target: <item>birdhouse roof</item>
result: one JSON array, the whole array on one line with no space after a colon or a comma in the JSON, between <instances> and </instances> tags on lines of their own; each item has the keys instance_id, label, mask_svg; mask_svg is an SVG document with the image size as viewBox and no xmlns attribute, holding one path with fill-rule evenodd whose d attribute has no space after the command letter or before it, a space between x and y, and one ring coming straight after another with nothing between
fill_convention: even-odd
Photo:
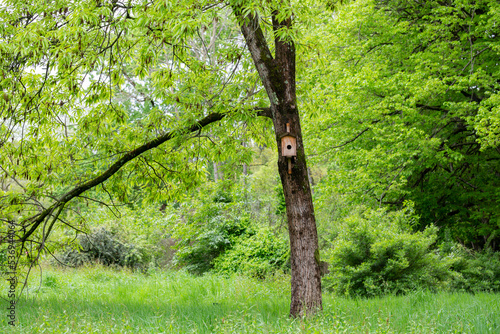
<instances>
[{"instance_id":1,"label":"birdhouse roof","mask_svg":"<svg viewBox=\"0 0 500 334\"><path fill-rule=\"evenodd\" d=\"M287 137L287 136L295 138L297 137L293 135L288 132L283 134L279 137L282 138Z\"/></svg>"}]
</instances>

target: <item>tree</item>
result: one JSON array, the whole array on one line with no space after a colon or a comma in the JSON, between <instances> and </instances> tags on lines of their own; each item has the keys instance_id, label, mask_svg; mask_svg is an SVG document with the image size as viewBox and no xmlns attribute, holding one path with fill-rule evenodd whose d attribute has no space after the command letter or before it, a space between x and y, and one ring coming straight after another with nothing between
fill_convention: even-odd
<instances>
[{"instance_id":1,"label":"tree","mask_svg":"<svg viewBox=\"0 0 500 334\"><path fill-rule=\"evenodd\" d=\"M266 126L257 116L272 118L279 159L278 168L285 195L291 250L292 287L291 316L297 316L321 309L321 288L317 234L296 96L295 12L291 3L284 1L164 1L87 0L78 2L66 1L41 2L19 1L3 1L1 12L0 50L2 98L0 107L2 116L0 161L2 177L9 179L9 189L1 193L1 220L17 223L20 234L21 249L36 252L45 248L51 231L61 223L78 228L78 223L66 219L65 213L77 203L95 200L88 191L99 191L127 203L133 187L137 188L152 200L167 199L200 181L204 168L214 155L244 156L245 149L232 141L232 132L250 127L261 128ZM131 89L138 85L149 85L153 92L142 101L152 108L138 119L132 119L124 106L126 102L117 100L117 91ZM281 135L287 132L287 123L297 140L297 156L289 174L287 160L281 154ZM220 146L202 134L208 128L226 138ZM217 32L217 46L205 44L216 42L202 33L211 27ZM209 60L196 56L197 47L211 50ZM250 94L258 80L265 91ZM234 32L235 23L240 27L243 40ZM249 72L252 61L258 74ZM251 59L242 51L246 44ZM225 22L219 29L216 24L219 20ZM269 106L262 107L266 97Z\"/></svg>"},{"instance_id":2,"label":"tree","mask_svg":"<svg viewBox=\"0 0 500 334\"><path fill-rule=\"evenodd\" d=\"M447 234L466 245L478 249L489 247L499 250L499 192L500 160L498 110L500 80L498 63L500 36L497 22L499 7L498 1L427 1L423 2L366 0L351 2L339 7L334 21L324 15L322 28L311 32L308 38L317 40L315 57L303 75L316 89L302 92L301 96L309 101L306 112L329 111L315 114L307 131L309 138L315 138L312 146L318 158L329 164L330 172L322 190L328 203L335 192L347 196L352 193L352 200L376 207L380 206L401 209L407 200L413 202L420 218L417 230L432 224L438 225L442 237ZM328 43L321 43L320 33Z\"/></svg>"}]
</instances>

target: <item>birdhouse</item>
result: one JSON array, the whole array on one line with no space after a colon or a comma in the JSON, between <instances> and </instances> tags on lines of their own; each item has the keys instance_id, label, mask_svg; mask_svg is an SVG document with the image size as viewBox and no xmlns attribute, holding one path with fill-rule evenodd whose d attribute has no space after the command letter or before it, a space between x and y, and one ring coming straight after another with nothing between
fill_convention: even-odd
<instances>
[{"instance_id":1,"label":"birdhouse","mask_svg":"<svg viewBox=\"0 0 500 334\"><path fill-rule=\"evenodd\" d=\"M287 133L281 136L281 148L282 156L287 157L295 157L296 155L296 137L291 135Z\"/></svg>"}]
</instances>

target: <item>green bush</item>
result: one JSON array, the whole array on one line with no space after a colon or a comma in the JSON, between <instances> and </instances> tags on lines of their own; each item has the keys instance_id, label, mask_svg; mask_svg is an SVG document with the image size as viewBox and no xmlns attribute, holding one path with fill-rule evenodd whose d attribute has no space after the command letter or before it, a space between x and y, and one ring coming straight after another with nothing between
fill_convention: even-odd
<instances>
[{"instance_id":1,"label":"green bush","mask_svg":"<svg viewBox=\"0 0 500 334\"><path fill-rule=\"evenodd\" d=\"M0 243L0 269L3 273L3 271L8 271L8 243L7 243L3 242L5 243Z\"/></svg>"},{"instance_id":2,"label":"green bush","mask_svg":"<svg viewBox=\"0 0 500 334\"><path fill-rule=\"evenodd\" d=\"M484 291L495 292L500 291L500 253L488 249L481 252L469 252L462 246L456 245L454 250L448 255L457 258L452 268L458 273L451 278L450 289L459 291L474 292Z\"/></svg>"},{"instance_id":3,"label":"green bush","mask_svg":"<svg viewBox=\"0 0 500 334\"><path fill-rule=\"evenodd\" d=\"M240 236L247 234L253 234L254 232L250 226L250 222L248 218L235 216L226 214L216 214L201 222L195 221L191 223L195 225L202 224L202 228L195 228L189 229L189 225L186 225L182 231L179 230L175 232L182 232L183 237L181 237L175 247L177 251L174 258L174 263L179 267L184 267L190 272L194 274L201 274L210 270L213 268L213 261L227 250L234 246ZM180 237L181 234L175 234L174 237Z\"/></svg>"},{"instance_id":4,"label":"green bush","mask_svg":"<svg viewBox=\"0 0 500 334\"><path fill-rule=\"evenodd\" d=\"M214 260L214 270L223 274L239 273L248 276L262 278L281 269L284 271L289 264L289 246L285 239L278 236L267 227L263 227L258 230L256 234L244 238L240 238L234 247L223 254Z\"/></svg>"},{"instance_id":5,"label":"green bush","mask_svg":"<svg viewBox=\"0 0 500 334\"><path fill-rule=\"evenodd\" d=\"M261 277L276 269L284 266L288 258L288 248L285 241L277 237L267 227L270 223L266 221L270 216L256 214L248 194L244 186L227 182L219 182L199 189L199 193L194 196L192 201L183 203L178 209L171 209L170 234L172 239L176 240L174 262L179 267L183 267L193 274L202 274L214 269L222 273L238 272L253 276Z\"/></svg>"},{"instance_id":6,"label":"green bush","mask_svg":"<svg viewBox=\"0 0 500 334\"><path fill-rule=\"evenodd\" d=\"M87 263L96 262L109 266L120 266L134 268L142 268L149 263L150 259L145 249L137 245L124 242L115 234L104 228L99 228L93 232L79 237L78 249L68 249L59 257L59 261L66 265L75 266L80 266Z\"/></svg>"},{"instance_id":7,"label":"green bush","mask_svg":"<svg viewBox=\"0 0 500 334\"><path fill-rule=\"evenodd\" d=\"M340 295L359 296L374 296L389 293L399 294L418 289L434 289L445 285L450 275L448 270L452 262L438 258L438 254L432 249L437 237L437 227L430 227L422 232L412 233L410 226L416 219L409 210L393 213L388 213L383 210L377 210L355 215L348 218L340 229L338 237L334 240L333 248L325 252L327 261L330 265L330 273L324 277L324 287Z\"/></svg>"},{"instance_id":8,"label":"green bush","mask_svg":"<svg viewBox=\"0 0 500 334\"><path fill-rule=\"evenodd\" d=\"M251 225L249 217L241 207L239 202L234 203L229 183L221 183L213 188L201 189L196 200L183 204L177 209L172 209L170 230L172 238L178 242L174 247L176 251L173 262L177 267L183 267L193 274L203 274L213 268L213 262L216 258L235 245L238 239L243 235L251 235L255 233Z\"/></svg>"}]
</instances>

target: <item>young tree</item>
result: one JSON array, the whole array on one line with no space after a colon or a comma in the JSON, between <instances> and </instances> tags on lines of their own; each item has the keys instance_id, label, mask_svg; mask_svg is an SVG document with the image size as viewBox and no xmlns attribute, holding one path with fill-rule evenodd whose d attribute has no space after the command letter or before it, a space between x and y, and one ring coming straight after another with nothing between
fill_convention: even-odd
<instances>
[{"instance_id":1,"label":"young tree","mask_svg":"<svg viewBox=\"0 0 500 334\"><path fill-rule=\"evenodd\" d=\"M101 0L36 2L5 0L1 7L0 54L2 97L0 104L2 119L0 145L1 177L9 180L9 189L2 191L0 204L2 220L17 223L23 250L39 251L45 247L50 233L60 223L71 225L65 218L64 210L93 199L89 191L99 190L126 203L133 187L138 188L153 200L170 197L199 181L204 167L214 154L236 157L243 156L241 145L231 142L232 132L239 129L267 127L257 116L272 118L279 157L278 168L285 195L290 238L292 281L291 316L314 312L322 307L318 241L296 95L296 14L307 8L285 1L133 1ZM124 106L128 101L117 101L117 91L135 88L148 84L152 92L142 101L150 106L148 113L132 119ZM289 131L296 139L296 156L291 167L281 151L281 136ZM213 142L202 133L207 128L227 138L221 146ZM210 51L210 60L197 55L196 45ZM249 94L257 79L265 91ZM212 27L217 38L207 39L203 32ZM233 30L239 26L243 39ZM249 71L252 61L257 72ZM244 52L245 44L251 58ZM213 24L224 20L224 25Z\"/></svg>"}]
</instances>

